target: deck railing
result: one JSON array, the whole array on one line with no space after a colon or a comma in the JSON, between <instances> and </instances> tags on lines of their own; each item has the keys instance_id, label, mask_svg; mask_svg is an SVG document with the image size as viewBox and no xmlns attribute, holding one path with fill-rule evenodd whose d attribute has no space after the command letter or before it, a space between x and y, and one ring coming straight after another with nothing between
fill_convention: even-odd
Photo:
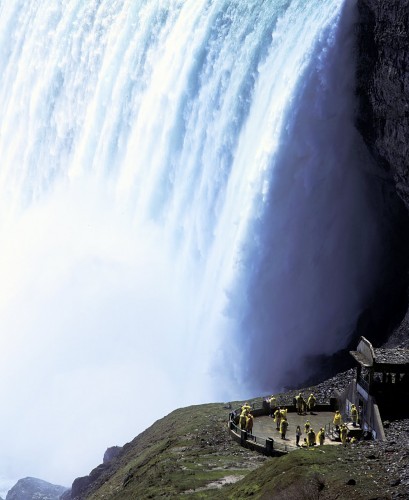
<instances>
[{"instance_id":1,"label":"deck railing","mask_svg":"<svg viewBox=\"0 0 409 500\"><path fill-rule=\"evenodd\" d=\"M232 411L229 415L229 429L233 438L243 446L260 452L266 455L280 455L285 454L289 451L287 445L277 442L272 438L265 438L246 431L245 429L241 429L237 424L241 412L241 408ZM252 408L252 413L258 415L256 416L268 415L268 411L262 401L261 403L253 403Z\"/></svg>"},{"instance_id":2,"label":"deck railing","mask_svg":"<svg viewBox=\"0 0 409 500\"><path fill-rule=\"evenodd\" d=\"M271 437L266 438L258 436L245 430L240 428L238 424L241 412L241 408L230 411L228 424L230 433L233 439L234 439L243 446L247 448L253 449L263 454L272 456L275 455L279 456L287 453L295 447L277 441ZM255 418L269 414L269 406L266 402L266 397L265 399L252 404L252 413ZM318 411L328 411L332 405L323 403L317 405ZM326 436L334 431L334 425L330 423L325 426ZM282 409L287 409L290 413L295 410L295 405L281 404Z\"/></svg>"}]
</instances>

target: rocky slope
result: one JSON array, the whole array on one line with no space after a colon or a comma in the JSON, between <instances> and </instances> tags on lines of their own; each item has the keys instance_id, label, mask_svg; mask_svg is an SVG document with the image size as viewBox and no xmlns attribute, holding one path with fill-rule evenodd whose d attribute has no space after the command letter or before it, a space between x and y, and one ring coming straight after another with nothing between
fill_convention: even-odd
<instances>
[{"instance_id":1,"label":"rocky slope","mask_svg":"<svg viewBox=\"0 0 409 500\"><path fill-rule=\"evenodd\" d=\"M227 429L228 405L216 404L206 404L177 410L159 421L121 449L115 457L94 469L88 477L76 479L72 492L63 497L78 500L142 499L166 497L179 498L239 499L243 498L306 499L320 498L381 499L409 498L409 455L407 445L409 434L409 420L388 423L386 427L388 441L384 443L364 442L346 448L329 446L311 450L300 449L281 458L267 458L241 447L230 438ZM342 391L354 375L353 370L341 374L316 386L302 389L306 394L313 390L319 402L328 402L334 390ZM289 404L300 389L296 389L276 396L280 404ZM232 407L238 406L239 402L233 402ZM252 401L260 405L261 399Z\"/></svg>"}]
</instances>

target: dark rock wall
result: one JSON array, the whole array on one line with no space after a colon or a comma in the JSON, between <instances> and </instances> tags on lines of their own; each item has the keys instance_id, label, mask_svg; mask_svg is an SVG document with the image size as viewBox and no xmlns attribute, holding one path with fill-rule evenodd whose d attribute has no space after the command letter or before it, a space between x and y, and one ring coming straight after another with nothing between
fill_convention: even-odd
<instances>
[{"instance_id":1,"label":"dark rock wall","mask_svg":"<svg viewBox=\"0 0 409 500\"><path fill-rule=\"evenodd\" d=\"M377 339L384 341L392 330L391 344L409 343L408 328L409 323L408 304L409 248L409 52L409 0L357 0L359 17L357 28L357 90L358 104L356 124L378 167L378 175L382 180L387 216L391 223L390 228L387 232L385 270L382 287L374 301L379 305L366 312L362 319L363 323L370 321L370 328L376 324L384 331L384 338ZM380 311L382 318L376 318Z\"/></svg>"},{"instance_id":2,"label":"dark rock wall","mask_svg":"<svg viewBox=\"0 0 409 500\"><path fill-rule=\"evenodd\" d=\"M397 191L409 209L409 43L409 0L357 0L360 15L358 36L359 54L357 90L360 104L358 119L358 126L365 140L378 162L386 171L390 171L396 183Z\"/></svg>"}]
</instances>

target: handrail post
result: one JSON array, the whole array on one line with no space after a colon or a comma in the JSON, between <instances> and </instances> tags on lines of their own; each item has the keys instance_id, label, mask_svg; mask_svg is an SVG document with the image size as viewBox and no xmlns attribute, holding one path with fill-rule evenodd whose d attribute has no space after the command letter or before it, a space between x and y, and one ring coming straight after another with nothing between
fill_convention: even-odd
<instances>
[{"instance_id":1,"label":"handrail post","mask_svg":"<svg viewBox=\"0 0 409 500\"><path fill-rule=\"evenodd\" d=\"M267 438L266 441L266 453L267 455L271 455L273 454L274 444L274 439L272 438Z\"/></svg>"},{"instance_id":2,"label":"handrail post","mask_svg":"<svg viewBox=\"0 0 409 500\"><path fill-rule=\"evenodd\" d=\"M245 429L241 429L240 440L241 438L241 444L243 447L247 439L247 431Z\"/></svg>"}]
</instances>

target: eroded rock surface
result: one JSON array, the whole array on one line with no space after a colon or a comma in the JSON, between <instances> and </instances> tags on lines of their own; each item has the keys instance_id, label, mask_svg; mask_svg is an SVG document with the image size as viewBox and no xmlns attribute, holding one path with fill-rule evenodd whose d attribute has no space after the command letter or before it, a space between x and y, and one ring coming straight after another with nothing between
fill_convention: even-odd
<instances>
[{"instance_id":1,"label":"eroded rock surface","mask_svg":"<svg viewBox=\"0 0 409 500\"><path fill-rule=\"evenodd\" d=\"M379 176L384 178L383 192L390 219L394 221L394 228L390 231L386 243L390 261L384 263L391 270L382 288L387 291L384 298L390 304L384 307L384 299L379 300L375 309L381 312L381 319L384 315L382 308L389 317L382 327L386 335L384 341L388 340L388 346L408 346L409 342L408 284L409 242L408 218L409 210L409 0L358 0L359 18L357 28L357 126L379 168ZM403 210L397 198L402 199ZM373 327L378 321L373 321Z\"/></svg>"}]
</instances>

